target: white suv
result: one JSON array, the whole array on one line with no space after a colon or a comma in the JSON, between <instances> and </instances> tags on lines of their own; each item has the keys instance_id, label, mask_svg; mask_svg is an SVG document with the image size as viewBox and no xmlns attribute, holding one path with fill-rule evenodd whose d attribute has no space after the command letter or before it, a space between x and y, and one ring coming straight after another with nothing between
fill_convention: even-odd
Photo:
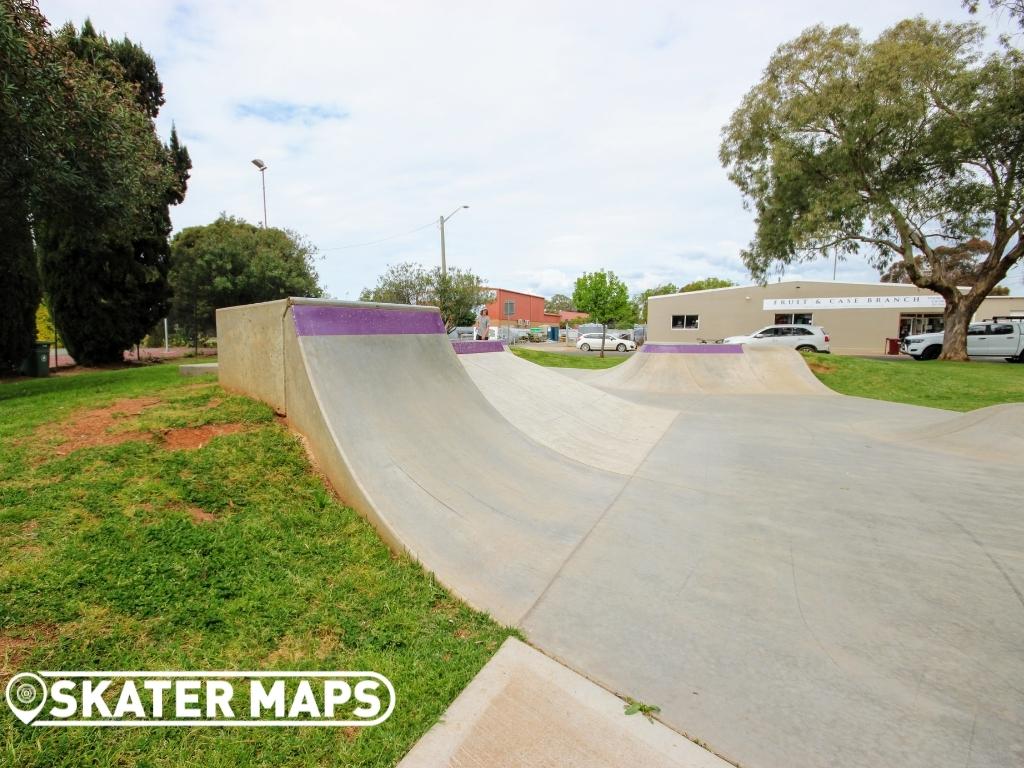
<instances>
[{"instance_id":1,"label":"white suv","mask_svg":"<svg viewBox=\"0 0 1024 768\"><path fill-rule=\"evenodd\" d=\"M750 335L728 337L722 342L728 344L744 344L752 346L771 346L792 348L799 351L830 353L830 338L824 328L819 326L796 324L785 324L768 326Z\"/></svg>"},{"instance_id":2,"label":"white suv","mask_svg":"<svg viewBox=\"0 0 1024 768\"><path fill-rule=\"evenodd\" d=\"M604 336L600 333L589 333L581 335L576 345L578 349L585 352L595 349L602 349L602 338L604 339L603 346L605 350L627 351L632 351L636 349L636 343L628 339L616 338L612 336Z\"/></svg>"}]
</instances>

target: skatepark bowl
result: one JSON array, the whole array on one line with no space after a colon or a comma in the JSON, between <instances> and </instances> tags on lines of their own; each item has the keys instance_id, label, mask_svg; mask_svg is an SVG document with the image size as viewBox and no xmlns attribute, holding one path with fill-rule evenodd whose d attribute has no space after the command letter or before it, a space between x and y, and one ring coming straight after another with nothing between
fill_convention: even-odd
<instances>
[{"instance_id":1,"label":"skatepark bowl","mask_svg":"<svg viewBox=\"0 0 1024 768\"><path fill-rule=\"evenodd\" d=\"M1015 439L1024 406L966 415L831 394L810 373L796 352L725 347L704 351L646 346L621 366L571 377L527 363L494 344L486 352L457 355L435 308L294 299L217 310L221 385L268 402L299 432L339 495L372 522L391 548L409 553L468 603L521 630L534 648L610 691L659 706L661 722L745 768L1024 766L1024 477L1017 457L995 456L991 446Z\"/></svg>"}]
</instances>

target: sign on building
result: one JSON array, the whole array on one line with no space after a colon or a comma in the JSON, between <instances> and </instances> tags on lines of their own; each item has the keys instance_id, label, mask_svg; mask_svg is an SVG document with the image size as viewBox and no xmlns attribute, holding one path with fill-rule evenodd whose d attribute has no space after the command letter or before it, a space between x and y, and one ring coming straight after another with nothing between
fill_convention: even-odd
<instances>
[{"instance_id":1,"label":"sign on building","mask_svg":"<svg viewBox=\"0 0 1024 768\"><path fill-rule=\"evenodd\" d=\"M813 310L846 309L892 309L897 308L920 309L944 309L945 301L940 295L903 295L901 296L873 296L804 298L764 299L763 310Z\"/></svg>"}]
</instances>

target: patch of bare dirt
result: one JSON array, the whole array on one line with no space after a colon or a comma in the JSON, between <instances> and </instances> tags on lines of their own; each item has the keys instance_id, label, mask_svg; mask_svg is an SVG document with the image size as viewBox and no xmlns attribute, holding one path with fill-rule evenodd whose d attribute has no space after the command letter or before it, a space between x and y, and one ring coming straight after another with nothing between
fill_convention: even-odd
<instances>
[{"instance_id":1,"label":"patch of bare dirt","mask_svg":"<svg viewBox=\"0 0 1024 768\"><path fill-rule=\"evenodd\" d=\"M808 361L807 365L812 372L818 374L828 374L833 373L836 369L836 367L827 363L823 363L815 361Z\"/></svg>"},{"instance_id":2,"label":"patch of bare dirt","mask_svg":"<svg viewBox=\"0 0 1024 768\"><path fill-rule=\"evenodd\" d=\"M295 635L289 634L281 638L277 647L261 660L261 664L269 666L278 665L293 665L305 660L314 659L321 662L340 648L341 644L339 638L332 630L323 628L312 634Z\"/></svg>"},{"instance_id":3,"label":"patch of bare dirt","mask_svg":"<svg viewBox=\"0 0 1024 768\"><path fill-rule=\"evenodd\" d=\"M197 506L189 506L188 511L190 516L195 523L201 523L216 521L216 516L213 514Z\"/></svg>"},{"instance_id":4,"label":"patch of bare dirt","mask_svg":"<svg viewBox=\"0 0 1024 768\"><path fill-rule=\"evenodd\" d=\"M18 671L22 660L34 646L41 642L54 640L59 632L56 625L41 623L0 630L0 677L6 677Z\"/></svg>"},{"instance_id":5,"label":"patch of bare dirt","mask_svg":"<svg viewBox=\"0 0 1024 768\"><path fill-rule=\"evenodd\" d=\"M146 432L136 430L115 432L109 431L120 419L136 416L161 402L160 398L152 397L121 399L107 407L87 410L75 414L62 425L50 425L42 431L54 433L62 440L52 453L58 456L65 456L75 451L89 447L115 445L132 440L148 440L151 436Z\"/></svg>"},{"instance_id":6,"label":"patch of bare dirt","mask_svg":"<svg viewBox=\"0 0 1024 768\"><path fill-rule=\"evenodd\" d=\"M163 433L163 446L169 450L194 450L205 446L211 439L222 435L233 434L244 430L246 426L240 423L228 423L226 424L213 424L196 427L172 429Z\"/></svg>"}]
</instances>

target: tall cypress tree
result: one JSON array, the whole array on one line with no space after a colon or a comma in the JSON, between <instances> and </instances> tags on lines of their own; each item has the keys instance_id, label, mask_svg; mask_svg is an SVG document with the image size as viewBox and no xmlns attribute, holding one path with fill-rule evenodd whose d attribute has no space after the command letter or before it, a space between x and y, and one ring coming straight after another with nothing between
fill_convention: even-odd
<instances>
[{"instance_id":1,"label":"tall cypress tree","mask_svg":"<svg viewBox=\"0 0 1024 768\"><path fill-rule=\"evenodd\" d=\"M183 201L192 162L173 129L170 146L162 145L156 136L153 121L163 103L163 90L152 57L128 39L112 43L86 23L78 34L70 25L62 29L57 37L75 57L92 68L97 75L129 93L135 117L131 122L144 149L135 157L135 171L140 174L142 193L126 203L130 208L127 222L122 212L108 211L103 215L42 219L37 231L43 281L58 326L73 358L87 364L119 361L124 350L139 342L150 328L167 313L171 295L168 273L170 266L169 236L171 229L169 206Z\"/></svg>"},{"instance_id":2,"label":"tall cypress tree","mask_svg":"<svg viewBox=\"0 0 1024 768\"><path fill-rule=\"evenodd\" d=\"M3 74L4 87L0 89L0 373L10 373L27 356L35 336L35 312L40 300L40 290L34 254L29 214L29 198L33 179L31 159L38 154L39 134L37 130L38 106L51 86L49 79L52 72L44 66L45 46L45 21L30 1L0 4L0 70Z\"/></svg>"}]
</instances>

